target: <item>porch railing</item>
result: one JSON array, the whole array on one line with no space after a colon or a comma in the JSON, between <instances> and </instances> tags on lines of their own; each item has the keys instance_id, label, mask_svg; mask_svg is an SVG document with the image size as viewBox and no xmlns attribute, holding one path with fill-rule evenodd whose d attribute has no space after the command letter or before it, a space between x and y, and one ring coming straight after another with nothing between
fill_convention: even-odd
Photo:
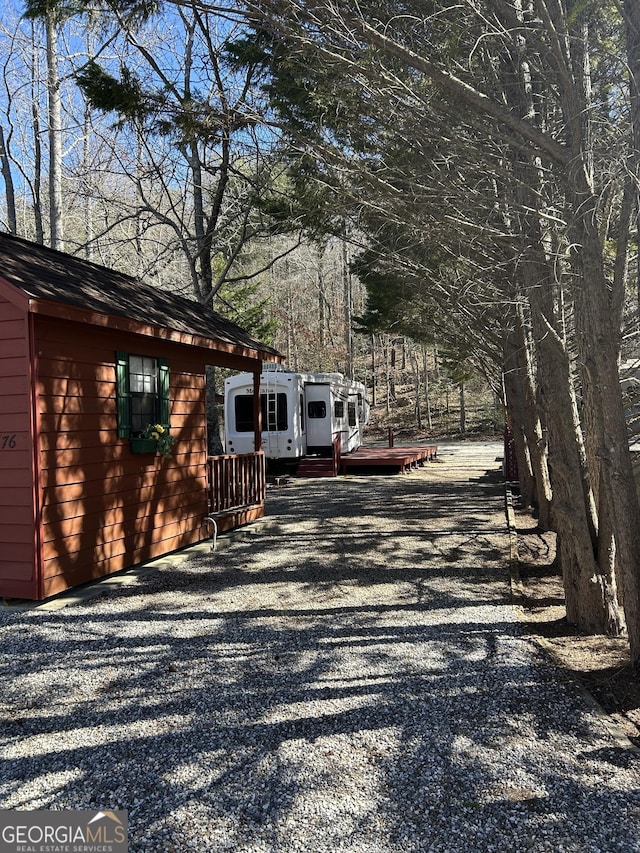
<instances>
[{"instance_id":1,"label":"porch railing","mask_svg":"<svg viewBox=\"0 0 640 853\"><path fill-rule=\"evenodd\" d=\"M244 454L229 454L207 457L208 472L209 514L216 514L240 508L263 504L265 499L265 458L263 450Z\"/></svg>"}]
</instances>

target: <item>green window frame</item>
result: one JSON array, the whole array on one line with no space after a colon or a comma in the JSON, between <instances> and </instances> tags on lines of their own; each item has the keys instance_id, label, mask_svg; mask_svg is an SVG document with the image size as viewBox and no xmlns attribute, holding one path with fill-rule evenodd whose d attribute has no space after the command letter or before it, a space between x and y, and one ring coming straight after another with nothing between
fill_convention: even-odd
<instances>
[{"instance_id":1,"label":"green window frame","mask_svg":"<svg viewBox=\"0 0 640 853\"><path fill-rule=\"evenodd\" d=\"M136 395L136 390L132 391L132 379L131 363L134 358L137 365L141 358L145 363L154 362L154 382L147 392L147 403L151 397L151 404L150 422L161 424L166 427L170 427L170 406L169 385L170 373L169 364L166 359L143 356L136 356L127 352L119 351L116 354L116 382L118 437L123 438L135 437L142 428L143 424L135 423L136 417L133 410L137 407L131 403Z\"/></svg>"}]
</instances>

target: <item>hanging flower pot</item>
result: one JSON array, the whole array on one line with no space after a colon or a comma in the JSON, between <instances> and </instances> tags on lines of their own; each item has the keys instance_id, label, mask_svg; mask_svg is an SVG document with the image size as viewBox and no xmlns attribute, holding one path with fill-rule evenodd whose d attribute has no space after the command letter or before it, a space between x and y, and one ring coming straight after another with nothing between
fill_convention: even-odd
<instances>
[{"instance_id":1,"label":"hanging flower pot","mask_svg":"<svg viewBox=\"0 0 640 853\"><path fill-rule=\"evenodd\" d=\"M157 453L158 445L157 439L140 437L132 437L130 440L131 452L135 454L140 454Z\"/></svg>"},{"instance_id":2,"label":"hanging flower pot","mask_svg":"<svg viewBox=\"0 0 640 853\"><path fill-rule=\"evenodd\" d=\"M155 442L155 448L159 454L166 458L171 457L175 440L170 434L169 429L161 424L148 424L142 432L140 437L147 440L151 440Z\"/></svg>"}]
</instances>

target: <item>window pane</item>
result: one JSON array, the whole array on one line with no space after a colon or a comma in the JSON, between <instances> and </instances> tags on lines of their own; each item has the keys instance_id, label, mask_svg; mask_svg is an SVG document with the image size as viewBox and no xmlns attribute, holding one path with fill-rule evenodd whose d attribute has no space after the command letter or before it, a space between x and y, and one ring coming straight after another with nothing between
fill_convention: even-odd
<instances>
[{"instance_id":1,"label":"window pane","mask_svg":"<svg viewBox=\"0 0 640 853\"><path fill-rule=\"evenodd\" d=\"M326 405L324 401L309 401L308 406L308 418L322 418L326 417Z\"/></svg>"},{"instance_id":2,"label":"window pane","mask_svg":"<svg viewBox=\"0 0 640 853\"><path fill-rule=\"evenodd\" d=\"M140 432L147 424L158 422L159 412L158 381L158 368L156 359L147 356L129 355L129 375L131 418L131 429L133 433Z\"/></svg>"},{"instance_id":3,"label":"window pane","mask_svg":"<svg viewBox=\"0 0 640 853\"><path fill-rule=\"evenodd\" d=\"M138 394L131 397L131 427L134 432L140 432L147 424L154 423L157 419L156 409L157 405L157 397L153 395Z\"/></svg>"},{"instance_id":4,"label":"window pane","mask_svg":"<svg viewBox=\"0 0 640 853\"><path fill-rule=\"evenodd\" d=\"M334 406L334 415L336 419L340 419L344 418L344 401L335 401Z\"/></svg>"},{"instance_id":5,"label":"window pane","mask_svg":"<svg viewBox=\"0 0 640 853\"><path fill-rule=\"evenodd\" d=\"M253 411L253 396L245 395L247 396L236 396L234 405L235 407L235 414L236 430L239 432L253 432L254 428Z\"/></svg>"}]
</instances>

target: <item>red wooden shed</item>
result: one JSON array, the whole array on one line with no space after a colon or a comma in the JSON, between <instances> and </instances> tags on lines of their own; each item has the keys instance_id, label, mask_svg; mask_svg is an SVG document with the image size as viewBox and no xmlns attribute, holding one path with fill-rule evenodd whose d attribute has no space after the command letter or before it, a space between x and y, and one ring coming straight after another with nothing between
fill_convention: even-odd
<instances>
[{"instance_id":1,"label":"red wooden shed","mask_svg":"<svg viewBox=\"0 0 640 853\"><path fill-rule=\"evenodd\" d=\"M237 457L208 457L206 429L206 365L261 372L263 360L281 361L279 354L221 316L189 300L142 284L134 278L9 235L0 234L0 597L40 600L76 585L143 562L204 539L211 533L203 519L214 509L221 530L261 516L264 508L264 461L260 449L260 406L256 405L256 453ZM137 447L136 437L147 423L161 424L175 440L170 459L155 452L153 446Z\"/></svg>"}]
</instances>

